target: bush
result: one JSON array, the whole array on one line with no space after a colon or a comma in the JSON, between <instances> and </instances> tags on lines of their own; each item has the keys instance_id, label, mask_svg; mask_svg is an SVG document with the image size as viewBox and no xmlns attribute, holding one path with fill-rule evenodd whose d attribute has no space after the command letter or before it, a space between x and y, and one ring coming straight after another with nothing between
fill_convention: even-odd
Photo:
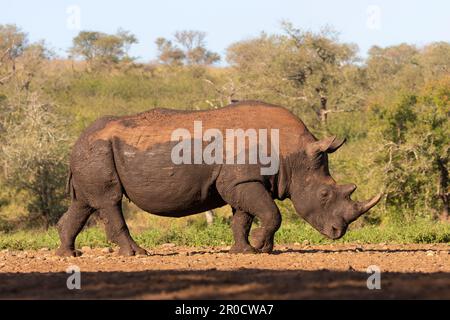
<instances>
[{"instance_id":1,"label":"bush","mask_svg":"<svg viewBox=\"0 0 450 320\"><path fill-rule=\"evenodd\" d=\"M36 93L31 95L23 103L9 105L8 112L3 121L4 133L0 156L2 159L5 184L17 192L24 191L29 195L25 204L32 218L42 219L46 228L55 223L65 210L65 192L67 148L68 139L64 132L65 121L56 114L52 105L42 103Z\"/></svg>"}]
</instances>

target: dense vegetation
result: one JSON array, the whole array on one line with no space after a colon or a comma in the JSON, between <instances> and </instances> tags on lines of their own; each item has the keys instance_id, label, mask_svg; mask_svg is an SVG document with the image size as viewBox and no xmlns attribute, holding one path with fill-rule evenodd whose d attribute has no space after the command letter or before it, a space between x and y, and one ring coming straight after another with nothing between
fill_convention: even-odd
<instances>
[{"instance_id":1,"label":"dense vegetation","mask_svg":"<svg viewBox=\"0 0 450 320\"><path fill-rule=\"evenodd\" d=\"M14 25L0 25L0 232L11 232L22 228L51 227L65 211L68 201L65 192L68 153L71 145L83 129L99 116L108 114L121 115L162 107L181 109L197 109L220 108L234 100L255 99L286 106L303 120L317 137L333 134L348 137L347 145L330 157L332 174L340 183L354 182L359 186L354 198L365 198L381 191L385 194L382 203L355 226L361 230L398 225L438 226L441 231L430 236L437 241L449 241L450 229L441 222L449 219L449 185L450 127L450 42L436 42L420 47L404 44L383 48L374 46L365 58L361 58L356 45L340 42L333 30L326 30L316 33L302 31L285 22L279 35L262 33L257 37L230 44L225 58L228 63L225 67L213 66L222 57L206 48L205 33L194 31L178 31L172 39L157 38L158 59L147 63L138 63L128 55L128 48L138 40L127 31L120 30L115 34L84 31L74 38L68 60L55 57L42 42L30 44L25 33ZM302 223L296 222L290 203L282 203L286 224L279 236L286 241L294 238L286 235L294 228L309 230ZM419 241L421 231L414 235L410 231L402 240ZM228 219L220 218L212 228L221 229L217 224L228 224ZM139 211L133 205L125 204L127 213ZM195 222L196 230L203 230L200 223ZM228 242L228 232L223 241Z\"/></svg>"}]
</instances>

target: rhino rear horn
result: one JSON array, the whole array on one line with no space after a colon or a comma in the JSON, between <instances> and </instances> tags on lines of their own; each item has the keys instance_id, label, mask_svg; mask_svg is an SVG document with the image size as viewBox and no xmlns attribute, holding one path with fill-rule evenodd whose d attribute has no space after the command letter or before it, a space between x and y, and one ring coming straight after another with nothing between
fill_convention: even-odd
<instances>
[{"instance_id":1,"label":"rhino rear horn","mask_svg":"<svg viewBox=\"0 0 450 320\"><path fill-rule=\"evenodd\" d=\"M319 152L333 153L334 152L338 149L346 142L346 138L340 139L335 136L331 136L333 137L328 137L313 143L308 147L308 153L311 154L315 154Z\"/></svg>"},{"instance_id":2,"label":"rhino rear horn","mask_svg":"<svg viewBox=\"0 0 450 320\"><path fill-rule=\"evenodd\" d=\"M346 184L348 185L344 185L340 186L341 191L344 195L351 196L353 193L357 188L358 187L354 184Z\"/></svg>"}]
</instances>

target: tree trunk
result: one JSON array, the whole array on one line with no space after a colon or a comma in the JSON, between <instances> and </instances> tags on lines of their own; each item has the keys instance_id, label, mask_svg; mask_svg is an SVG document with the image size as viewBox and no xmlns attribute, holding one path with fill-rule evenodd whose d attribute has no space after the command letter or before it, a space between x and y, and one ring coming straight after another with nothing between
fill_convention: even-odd
<instances>
[{"instance_id":1,"label":"tree trunk","mask_svg":"<svg viewBox=\"0 0 450 320\"><path fill-rule=\"evenodd\" d=\"M449 176L448 169L446 166L447 162L448 161L443 159L439 158L438 157L437 162L440 174L439 181L439 196L442 201L442 206L443 204L442 211L440 217L441 220L448 220L449 218L450 196L448 192L448 188Z\"/></svg>"},{"instance_id":2,"label":"tree trunk","mask_svg":"<svg viewBox=\"0 0 450 320\"><path fill-rule=\"evenodd\" d=\"M328 113L327 110L327 98L325 97L321 97L320 99L321 103L321 107L319 112L320 116L321 125L325 128L327 127L327 117Z\"/></svg>"},{"instance_id":3,"label":"tree trunk","mask_svg":"<svg viewBox=\"0 0 450 320\"><path fill-rule=\"evenodd\" d=\"M210 211L205 212L205 216L207 224L208 225L212 225L214 221L214 212L212 210L208 210Z\"/></svg>"},{"instance_id":4,"label":"tree trunk","mask_svg":"<svg viewBox=\"0 0 450 320\"><path fill-rule=\"evenodd\" d=\"M320 95L320 106L319 110L316 111L320 124L320 130L324 136L328 134L327 121L328 117L327 102L327 98L324 96Z\"/></svg>"},{"instance_id":5,"label":"tree trunk","mask_svg":"<svg viewBox=\"0 0 450 320\"><path fill-rule=\"evenodd\" d=\"M41 215L44 221L44 227L45 231L49 231L48 230L50 226L50 220L49 216L47 212L43 212Z\"/></svg>"}]
</instances>

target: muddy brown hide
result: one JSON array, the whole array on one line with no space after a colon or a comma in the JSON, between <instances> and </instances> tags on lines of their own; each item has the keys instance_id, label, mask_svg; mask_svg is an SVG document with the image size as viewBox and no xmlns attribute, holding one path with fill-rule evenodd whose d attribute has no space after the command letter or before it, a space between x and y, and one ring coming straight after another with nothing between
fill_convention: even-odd
<instances>
[{"instance_id":1,"label":"muddy brown hide","mask_svg":"<svg viewBox=\"0 0 450 320\"><path fill-rule=\"evenodd\" d=\"M273 199L296 198L294 204L307 221L324 234L330 236L326 229L326 214L314 206L301 203L317 202L314 197L300 194L306 192L312 193L310 179L315 181L315 188L335 183L329 175L326 156L320 157L310 149L317 141L300 120L284 108L256 101L245 101L216 110L200 111L178 111L163 109L154 109L134 116L101 118L87 128L74 145L70 161L69 187L72 200L70 207L58 223L61 245L57 253L61 255L79 255L74 246L75 239L88 218L94 211L98 211L105 221L107 237L120 246L120 253L124 255L147 254L132 239L124 220L121 208L121 200L124 195L144 211L163 216L180 217L202 212L229 204L233 209L233 221L232 226L235 243L231 252L271 252L273 247L273 237L281 222L281 216ZM194 121L202 121L203 132L212 127L225 133L226 129L275 129L279 130L279 171L272 175L261 175L261 164L174 164L170 154L177 141L170 141L175 129L185 128L193 132ZM248 240L249 231L254 217L258 217L262 226L254 231L254 240L251 245ZM345 206L338 203L341 211L332 214L340 214ZM330 145L337 143L332 138ZM351 219L344 219L347 225ZM317 219L310 216L316 213Z\"/></svg>"}]
</instances>

